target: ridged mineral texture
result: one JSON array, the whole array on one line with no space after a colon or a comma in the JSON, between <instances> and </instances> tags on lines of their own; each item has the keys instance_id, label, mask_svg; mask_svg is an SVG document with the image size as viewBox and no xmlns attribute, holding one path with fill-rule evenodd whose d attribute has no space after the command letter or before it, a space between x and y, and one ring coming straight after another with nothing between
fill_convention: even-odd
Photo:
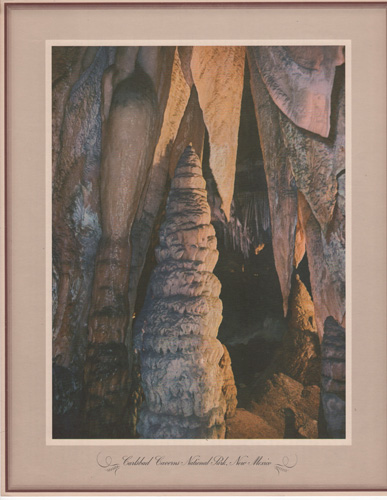
<instances>
[{"instance_id":1,"label":"ridged mineral texture","mask_svg":"<svg viewBox=\"0 0 387 500\"><path fill-rule=\"evenodd\" d=\"M171 46L168 53L163 56L168 60L168 64L171 68L170 82L167 86L168 92L167 96L162 96L159 115L164 118L160 126L159 135L148 177L142 193L141 198L131 232L131 240L137 242L133 247L130 266L129 289L129 306L130 310L129 321L133 314L139 281L143 270L149 245L151 240L151 236L159 210L164 199L171 158L172 147L174 143L189 100L192 84L188 84L182 70L182 64L190 65L186 57L179 56L177 49L171 52Z\"/></svg>"},{"instance_id":2,"label":"ridged mineral texture","mask_svg":"<svg viewBox=\"0 0 387 500\"><path fill-rule=\"evenodd\" d=\"M225 415L232 417L236 406L236 393L228 354L216 337L222 318L222 304L219 298L221 284L212 272L218 259L217 243L214 229L210 222L211 216L200 161L192 147L188 145L176 168L166 208L166 217L160 231L160 244L156 251L157 264L148 287L146 302L137 323L136 347L140 352L142 382L146 401L142 406L137 430L142 438L225 438Z\"/></svg>"},{"instance_id":3,"label":"ridged mineral texture","mask_svg":"<svg viewBox=\"0 0 387 500\"><path fill-rule=\"evenodd\" d=\"M328 136L330 128L331 95L336 66L341 65L344 61L343 47L339 46L281 47L259 47L253 48L257 55L257 59L261 75L273 100L282 112L297 126L324 137Z\"/></svg>"},{"instance_id":4,"label":"ridged mineral texture","mask_svg":"<svg viewBox=\"0 0 387 500\"><path fill-rule=\"evenodd\" d=\"M346 405L345 401L346 397L345 383L346 377L345 352L345 329L340 326L334 318L328 317L325 322L324 327L324 335L321 348L322 354L322 387L321 396L323 411L325 419L327 437L332 438L345 438L345 411Z\"/></svg>"}]
</instances>

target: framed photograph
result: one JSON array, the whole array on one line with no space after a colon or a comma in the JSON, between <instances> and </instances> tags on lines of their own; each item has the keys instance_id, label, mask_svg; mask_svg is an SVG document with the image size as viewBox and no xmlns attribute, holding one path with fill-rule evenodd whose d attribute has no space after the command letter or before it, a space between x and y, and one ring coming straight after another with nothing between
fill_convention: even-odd
<instances>
[{"instance_id":1,"label":"framed photograph","mask_svg":"<svg viewBox=\"0 0 387 500\"><path fill-rule=\"evenodd\" d=\"M387 490L386 425L386 3L130 2L2 2L4 54L2 93L4 99L3 128L3 282L2 493L6 495L266 494L321 493L385 494Z\"/></svg>"}]
</instances>

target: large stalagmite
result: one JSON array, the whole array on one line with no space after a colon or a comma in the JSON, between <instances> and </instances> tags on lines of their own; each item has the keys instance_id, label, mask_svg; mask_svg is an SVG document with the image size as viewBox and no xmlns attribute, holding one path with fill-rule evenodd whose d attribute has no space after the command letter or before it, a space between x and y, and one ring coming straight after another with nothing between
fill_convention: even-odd
<instances>
[{"instance_id":1,"label":"large stalagmite","mask_svg":"<svg viewBox=\"0 0 387 500\"><path fill-rule=\"evenodd\" d=\"M142 380L146 401L141 409L138 430L142 438L223 438L225 434L225 414L232 416L236 406L235 391L231 390L233 385L229 359L216 337L222 318L222 304L219 298L221 284L212 272L218 258L215 231L210 222L210 211L200 162L192 147L188 145L176 168L167 204L166 217L160 232L160 244L156 252L158 264L154 271L148 289L145 305L136 325L136 346L140 351Z\"/></svg>"}]
</instances>

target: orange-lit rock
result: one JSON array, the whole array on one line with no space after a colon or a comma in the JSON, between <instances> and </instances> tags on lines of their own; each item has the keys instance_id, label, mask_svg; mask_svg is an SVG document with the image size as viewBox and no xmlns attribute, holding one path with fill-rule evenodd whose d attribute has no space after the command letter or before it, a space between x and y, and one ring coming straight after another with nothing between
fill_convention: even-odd
<instances>
[{"instance_id":1,"label":"orange-lit rock","mask_svg":"<svg viewBox=\"0 0 387 500\"><path fill-rule=\"evenodd\" d=\"M329 242L326 238L318 222L314 216L304 196L300 193L299 198L301 221L306 237L306 244L310 273L310 277L314 302L316 322L319 335L321 340L324 330L324 321L329 316L333 316L340 323L342 322L345 314L345 249L339 239L333 237Z\"/></svg>"},{"instance_id":2,"label":"orange-lit rock","mask_svg":"<svg viewBox=\"0 0 387 500\"><path fill-rule=\"evenodd\" d=\"M282 340L281 346L279 350L276 354L272 365L269 370L276 372L282 372L305 386L312 385L319 385L321 378L321 359L320 344L315 321L313 303L307 290L297 274L292 287L289 305L289 317L287 330Z\"/></svg>"},{"instance_id":3,"label":"orange-lit rock","mask_svg":"<svg viewBox=\"0 0 387 500\"><path fill-rule=\"evenodd\" d=\"M330 130L331 96L336 67L344 62L343 48L338 46L310 47L305 48L289 47L264 46L255 48L259 70L269 92L274 101L281 111L297 126L327 138Z\"/></svg>"},{"instance_id":4,"label":"orange-lit rock","mask_svg":"<svg viewBox=\"0 0 387 500\"><path fill-rule=\"evenodd\" d=\"M296 227L295 247L294 254L294 267L297 269L305 254L306 248L305 236L300 219L300 209L298 204L297 226Z\"/></svg>"},{"instance_id":5,"label":"orange-lit rock","mask_svg":"<svg viewBox=\"0 0 387 500\"><path fill-rule=\"evenodd\" d=\"M238 134L243 86L245 51L245 47L207 47L195 46L192 53L191 64L192 77L197 89L200 105L203 112L203 117L209 134L210 150L210 165L222 202L222 208L227 218L229 218L234 188L235 166L237 152Z\"/></svg>"},{"instance_id":6,"label":"orange-lit rock","mask_svg":"<svg viewBox=\"0 0 387 500\"><path fill-rule=\"evenodd\" d=\"M205 133L205 125L203 119L203 115L199 105L197 92L194 86L192 88L190 97L171 151L169 168L169 172L171 179L173 176L174 170L180 157L187 146L191 144L199 158L202 159Z\"/></svg>"},{"instance_id":7,"label":"orange-lit rock","mask_svg":"<svg viewBox=\"0 0 387 500\"><path fill-rule=\"evenodd\" d=\"M259 416L242 408L238 408L234 416L226 420L227 428L226 439L281 439L283 436L280 431L271 426L270 424Z\"/></svg>"},{"instance_id":8,"label":"orange-lit rock","mask_svg":"<svg viewBox=\"0 0 387 500\"><path fill-rule=\"evenodd\" d=\"M285 146L282 139L279 118L279 111L268 93L260 75L258 67L258 47L249 47L247 51L251 78L251 89L254 101L255 109L264 161L268 190L270 209L273 244L275 263L282 291L284 315L286 316L288 308L288 299L290 291L293 266L296 227L297 221L297 190L292 172L287 158Z\"/></svg>"},{"instance_id":9,"label":"orange-lit rock","mask_svg":"<svg viewBox=\"0 0 387 500\"><path fill-rule=\"evenodd\" d=\"M281 126L291 165L298 189L303 193L324 232L332 218L336 201L337 189L337 182L336 177L338 173L345 169L345 105L344 74L343 67L338 71L333 92L335 103L331 118L332 128L328 137L323 138L313 134L307 134L297 127L285 116L281 115Z\"/></svg>"},{"instance_id":10,"label":"orange-lit rock","mask_svg":"<svg viewBox=\"0 0 387 500\"><path fill-rule=\"evenodd\" d=\"M247 409L267 422L284 438L289 439L305 438L314 439L318 438L318 428L317 423L318 419L320 390L318 386L311 386L305 387L300 383L282 373L278 373L267 379L261 382L253 396L253 401Z\"/></svg>"},{"instance_id":11,"label":"orange-lit rock","mask_svg":"<svg viewBox=\"0 0 387 500\"><path fill-rule=\"evenodd\" d=\"M258 255L263 249L265 245L262 243L263 244L259 244L254 250L255 255Z\"/></svg>"}]
</instances>

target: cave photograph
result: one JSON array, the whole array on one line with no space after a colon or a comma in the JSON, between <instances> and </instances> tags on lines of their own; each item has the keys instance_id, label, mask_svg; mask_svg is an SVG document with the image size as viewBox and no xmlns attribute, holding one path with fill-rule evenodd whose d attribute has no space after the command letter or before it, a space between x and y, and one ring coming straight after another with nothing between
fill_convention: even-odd
<instances>
[{"instance_id":1,"label":"cave photograph","mask_svg":"<svg viewBox=\"0 0 387 500\"><path fill-rule=\"evenodd\" d=\"M346 439L345 263L345 46L323 45L211 46L55 46L51 47L52 153L52 439L318 439Z\"/></svg>"}]
</instances>

